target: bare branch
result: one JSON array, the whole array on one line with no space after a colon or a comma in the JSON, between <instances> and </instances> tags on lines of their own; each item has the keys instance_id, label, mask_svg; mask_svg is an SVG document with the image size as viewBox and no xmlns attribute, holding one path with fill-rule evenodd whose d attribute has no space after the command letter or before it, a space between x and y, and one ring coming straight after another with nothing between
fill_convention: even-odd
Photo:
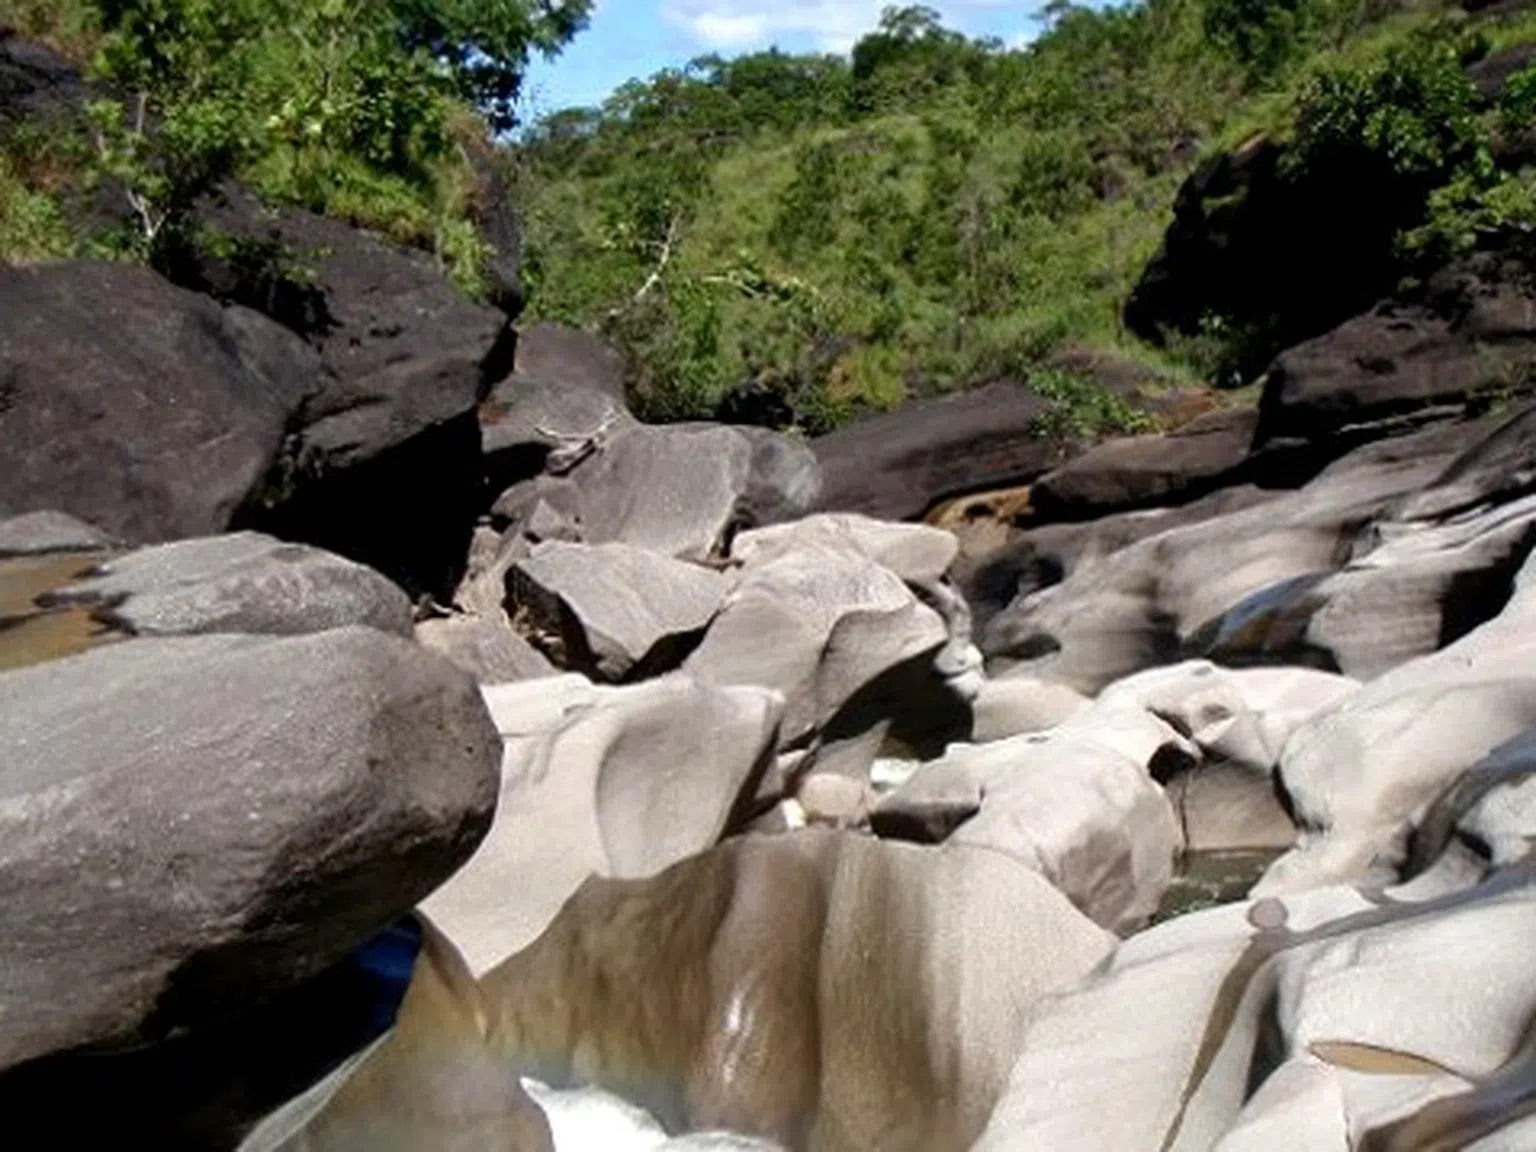
<instances>
[{"instance_id":1,"label":"bare branch","mask_svg":"<svg viewBox=\"0 0 1536 1152\"><path fill-rule=\"evenodd\" d=\"M672 254L681 218L674 214L669 223L666 237L662 243L657 263L640 287L625 305L611 309L606 317L610 321L617 319L643 301L661 280Z\"/></svg>"}]
</instances>

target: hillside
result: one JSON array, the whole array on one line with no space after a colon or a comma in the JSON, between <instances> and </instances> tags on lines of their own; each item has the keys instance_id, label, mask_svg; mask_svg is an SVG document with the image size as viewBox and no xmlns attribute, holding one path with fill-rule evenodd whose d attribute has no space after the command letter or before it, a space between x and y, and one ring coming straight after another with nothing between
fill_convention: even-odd
<instances>
[{"instance_id":1,"label":"hillside","mask_svg":"<svg viewBox=\"0 0 1536 1152\"><path fill-rule=\"evenodd\" d=\"M763 53L726 62L712 57L622 88L602 109L561 111L534 126L519 148L530 315L603 329L630 357L635 402L652 419L723 417L824 431L857 413L994 379L1027 377L1088 431L1136 425L1140 415L1081 373L1085 349L1133 362L1155 378L1243 386L1287 343L1320 333L1411 278L1536 219L1522 136L1530 130L1536 74L1525 70L1536 21L1514 3L1471 14L1447 5L1366 0L1151 0L1099 10L1053 3L1037 41L1019 51L947 31L926 8L895 9L844 58ZM1183 226L1200 217L1194 248L1227 249L1242 271L1190 287L1158 252L1178 243L1175 203ZM1240 144L1268 164L1259 194L1237 185L1199 201ZM1496 60L1494 85L1477 68Z\"/></svg>"}]
</instances>

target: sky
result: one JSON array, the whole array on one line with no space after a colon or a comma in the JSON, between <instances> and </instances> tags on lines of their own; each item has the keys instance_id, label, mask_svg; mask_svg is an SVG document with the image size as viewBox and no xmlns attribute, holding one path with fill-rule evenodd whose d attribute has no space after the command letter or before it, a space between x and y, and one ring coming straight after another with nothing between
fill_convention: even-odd
<instances>
[{"instance_id":1,"label":"sky","mask_svg":"<svg viewBox=\"0 0 1536 1152\"><path fill-rule=\"evenodd\" d=\"M527 80L522 112L526 121L564 107L596 105L625 80L647 76L710 52L728 56L775 46L791 52L818 51L846 52L856 39L877 25L881 8L894 0L597 0L589 27L550 63L538 58ZM1032 37L1039 28L1034 16L1045 0L927 0L943 16L945 25L975 36L994 36L1013 44Z\"/></svg>"}]
</instances>

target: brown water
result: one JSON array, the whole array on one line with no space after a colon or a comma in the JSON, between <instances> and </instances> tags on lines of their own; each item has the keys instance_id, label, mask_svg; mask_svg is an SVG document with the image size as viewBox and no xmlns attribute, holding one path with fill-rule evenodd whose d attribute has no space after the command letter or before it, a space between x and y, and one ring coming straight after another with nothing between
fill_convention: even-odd
<instances>
[{"instance_id":1,"label":"brown water","mask_svg":"<svg viewBox=\"0 0 1536 1152\"><path fill-rule=\"evenodd\" d=\"M70 656L122 635L92 618L89 609L79 607L45 609L38 606L37 599L74 581L107 558L99 553L72 553L35 557L23 557L0 560L0 672Z\"/></svg>"}]
</instances>

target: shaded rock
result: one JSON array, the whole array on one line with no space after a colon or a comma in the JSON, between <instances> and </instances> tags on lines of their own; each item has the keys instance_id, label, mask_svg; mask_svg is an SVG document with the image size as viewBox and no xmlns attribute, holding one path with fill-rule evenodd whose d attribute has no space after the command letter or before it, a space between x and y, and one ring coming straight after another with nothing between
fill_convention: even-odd
<instances>
[{"instance_id":1,"label":"shaded rock","mask_svg":"<svg viewBox=\"0 0 1536 1152\"><path fill-rule=\"evenodd\" d=\"M1236 480L1248 457L1258 419L1256 411L1228 411L1211 412L1168 434L1110 440L1091 449L1035 481L1031 490L1032 511L1040 518L1073 520L1160 503L1181 503Z\"/></svg>"},{"instance_id":2,"label":"shaded rock","mask_svg":"<svg viewBox=\"0 0 1536 1152\"><path fill-rule=\"evenodd\" d=\"M14 1120L36 1132L47 1126L61 1147L94 1147L112 1143L129 1131L141 1145L176 1152L234 1149L255 1123L390 1029L404 994L422 935L411 919L390 926L317 975L272 997L228 1007L218 1020L185 1030L159 1043L123 1050L76 1050L34 1060L0 1075L0 1103ZM73 1104L87 1093L96 1106L85 1110Z\"/></svg>"},{"instance_id":3,"label":"shaded rock","mask_svg":"<svg viewBox=\"0 0 1536 1152\"><path fill-rule=\"evenodd\" d=\"M294 209L268 210L245 191L232 187L205 214L207 222L234 236L268 243L295 254L307 266L314 296L311 315L294 315L270 283L254 282L231 263L211 258L183 272L190 286L270 315L303 335L319 354L327 374L326 386L304 408L302 465L326 472L348 469L406 443L430 429L470 418L490 385L511 367L503 362L506 320L500 312L467 302L443 276L430 254L401 248L344 223Z\"/></svg>"},{"instance_id":4,"label":"shaded rock","mask_svg":"<svg viewBox=\"0 0 1536 1152\"><path fill-rule=\"evenodd\" d=\"M463 1152L554 1152L555 1146L546 1117L486 1041L489 1016L481 991L453 945L425 920L423 945L394 1029L258 1125L240 1146L240 1152L408 1152L429 1148Z\"/></svg>"},{"instance_id":5,"label":"shaded rock","mask_svg":"<svg viewBox=\"0 0 1536 1152\"><path fill-rule=\"evenodd\" d=\"M1023 385L1001 382L943 398L910 403L893 412L856 422L812 442L826 477L820 507L835 511L850 511L888 520L916 519L945 498L968 492L1026 483L1062 461L1065 446L1039 436L1039 419L1049 410L1046 402Z\"/></svg>"},{"instance_id":6,"label":"shaded rock","mask_svg":"<svg viewBox=\"0 0 1536 1152\"><path fill-rule=\"evenodd\" d=\"M115 541L98 529L65 513L49 511L41 511L17 516L0 522L0 558L19 556L34 556L64 553L86 553L105 550L114 546Z\"/></svg>"},{"instance_id":7,"label":"shaded rock","mask_svg":"<svg viewBox=\"0 0 1536 1152\"><path fill-rule=\"evenodd\" d=\"M411 605L398 587L374 571L310 547L285 543L254 533L241 533L169 543L119 556L101 564L90 577L48 594L49 604L89 606L96 615L122 629L141 636L191 635L207 633L300 634L358 625L402 635L411 634Z\"/></svg>"},{"instance_id":8,"label":"shaded rock","mask_svg":"<svg viewBox=\"0 0 1536 1152\"><path fill-rule=\"evenodd\" d=\"M1369 680L1407 661L1454 642L1497 614L1511 596L1513 578L1536 543L1536 494L1513 503L1435 523L1386 521L1374 526L1372 547L1312 590L1316 603L1306 624L1305 643L1331 655L1334 665L1349 675Z\"/></svg>"},{"instance_id":9,"label":"shaded rock","mask_svg":"<svg viewBox=\"0 0 1536 1152\"><path fill-rule=\"evenodd\" d=\"M819 496L820 471L810 449L776 433L714 425L635 426L617 436L574 475L580 487L584 537L591 543L621 542L684 560L702 561L724 555L736 531L806 514Z\"/></svg>"},{"instance_id":10,"label":"shaded rock","mask_svg":"<svg viewBox=\"0 0 1536 1152\"><path fill-rule=\"evenodd\" d=\"M1436 798L1494 748L1536 724L1536 661L1533 657L1532 613L1536 610L1536 560L1528 560L1517 582L1515 596L1497 617L1446 648L1397 667L1302 725L1285 745L1279 774L1303 832L1297 847L1274 864L1255 891L1259 895L1281 894L1340 880L1392 881L1407 859L1409 832Z\"/></svg>"},{"instance_id":11,"label":"shaded rock","mask_svg":"<svg viewBox=\"0 0 1536 1152\"><path fill-rule=\"evenodd\" d=\"M537 679L555 675L557 670L545 656L514 631L504 614L494 617L484 617L464 615L424 620L414 625L417 642L443 656L475 678L480 684L494 684Z\"/></svg>"},{"instance_id":12,"label":"shaded rock","mask_svg":"<svg viewBox=\"0 0 1536 1152\"><path fill-rule=\"evenodd\" d=\"M306 980L395 918L467 858L489 825L494 799L495 732L469 678L406 641L368 629L351 628L284 640L227 636L135 641L1 676L0 740L10 751L0 779L0 908L10 929L0 952L0 1066L71 1048L162 1037Z\"/></svg>"},{"instance_id":13,"label":"shaded rock","mask_svg":"<svg viewBox=\"0 0 1536 1152\"><path fill-rule=\"evenodd\" d=\"M516 372L498 384L478 409L485 465L491 489L496 492L548 470L564 474L621 433L638 425L621 398L595 387L587 387L569 379Z\"/></svg>"},{"instance_id":14,"label":"shaded rock","mask_svg":"<svg viewBox=\"0 0 1536 1152\"><path fill-rule=\"evenodd\" d=\"M487 688L485 695L504 740L500 802L491 831L471 861L425 901L422 908L454 938L477 975L535 939L587 876L646 877L715 842L732 823L739 800L751 796L772 755L782 702L772 693L750 688L716 689L676 676L624 688L596 688L578 675Z\"/></svg>"},{"instance_id":15,"label":"shaded rock","mask_svg":"<svg viewBox=\"0 0 1536 1152\"><path fill-rule=\"evenodd\" d=\"M1536 288L1519 259L1488 254L1446 268L1430 280L1420 298L1388 302L1278 356L1268 375L1260 405L1259 442L1286 437L1317 440L1368 428L1374 432L1460 414L1491 396L1519 395L1529 390L1527 366L1536 360L1536 320L1532 319Z\"/></svg>"},{"instance_id":16,"label":"shaded rock","mask_svg":"<svg viewBox=\"0 0 1536 1152\"><path fill-rule=\"evenodd\" d=\"M622 356L600 338L589 332L554 323L540 322L518 332L514 369L518 376L535 378L553 383L569 390L577 389L600 393L622 403L625 397L626 367Z\"/></svg>"},{"instance_id":17,"label":"shaded rock","mask_svg":"<svg viewBox=\"0 0 1536 1152\"><path fill-rule=\"evenodd\" d=\"M1343 567L1366 526L1389 511L1394 501L1432 479L1477 431L1474 425L1443 428L1364 447L1335 462L1303 488L1236 512L1160 533L1091 560L1082 560L1062 582L1021 595L1007 609L992 616L978 640L994 675L1014 673L1049 679L1092 693L1139 669L1175 662L1214 621L1254 593L1294 578Z\"/></svg>"},{"instance_id":18,"label":"shaded rock","mask_svg":"<svg viewBox=\"0 0 1536 1152\"><path fill-rule=\"evenodd\" d=\"M320 362L296 336L258 315L177 289L144 268L122 263L67 262L32 268L0 269L0 517L50 508L78 517L131 544L223 532L242 509L266 493L269 473L281 458L292 415L322 387Z\"/></svg>"},{"instance_id":19,"label":"shaded rock","mask_svg":"<svg viewBox=\"0 0 1536 1152\"><path fill-rule=\"evenodd\" d=\"M989 622L1018 598L1062 582L1082 564L1097 560L1145 539L1247 509L1278 498L1279 494L1244 485L1230 489L1224 489L1176 508L1115 513L1090 521L1072 524L1051 524L1019 530L1010 529L1007 542L983 555L961 557L955 568L955 580L971 607L978 636Z\"/></svg>"},{"instance_id":20,"label":"shaded rock","mask_svg":"<svg viewBox=\"0 0 1536 1152\"><path fill-rule=\"evenodd\" d=\"M1519 409L1451 462L1444 472L1421 491L1405 499L1398 515L1404 520L1425 520L1450 516L1483 504L1512 501L1528 494L1536 483L1536 404Z\"/></svg>"},{"instance_id":21,"label":"shaded rock","mask_svg":"<svg viewBox=\"0 0 1536 1152\"><path fill-rule=\"evenodd\" d=\"M583 886L539 940L482 979L502 1052L545 1084L594 1083L646 1108L674 1133L722 1127L809 1150L875 1147L965 1148L985 1122L1028 1019L1043 998L1071 986L1106 955L1109 941L1045 882L1002 854L961 848L921 849L828 832L738 838L641 883L594 879Z\"/></svg>"},{"instance_id":22,"label":"shaded rock","mask_svg":"<svg viewBox=\"0 0 1536 1152\"><path fill-rule=\"evenodd\" d=\"M78 67L48 47L15 34L10 28L0 28L0 122L38 121L47 122L74 118L85 103L87 91Z\"/></svg>"},{"instance_id":23,"label":"shaded rock","mask_svg":"<svg viewBox=\"0 0 1536 1152\"><path fill-rule=\"evenodd\" d=\"M511 367L511 331L502 312L470 303L446 280L431 254L401 248L341 222L294 209L267 210L244 190L231 186L202 212L203 222L236 238L246 249L284 253L307 271L298 279L281 271L281 262L195 257L173 271L177 282L265 313L306 338L325 368L323 383L288 424L292 438L275 484L288 499L261 502L240 525L325 547L383 571L414 594L425 591L445 599L457 581L470 532L483 501L476 404Z\"/></svg>"},{"instance_id":24,"label":"shaded rock","mask_svg":"<svg viewBox=\"0 0 1536 1152\"><path fill-rule=\"evenodd\" d=\"M980 811L983 800L983 775L964 754L963 747L960 754L922 765L915 765L906 778L877 802L869 813L872 830L879 837L928 844L942 843Z\"/></svg>"},{"instance_id":25,"label":"shaded rock","mask_svg":"<svg viewBox=\"0 0 1536 1152\"><path fill-rule=\"evenodd\" d=\"M790 744L825 726L857 694L894 669L937 653L948 637L940 617L922 604L895 574L847 546L807 544L745 570L704 639L683 667L704 683L758 685L783 693L786 703L782 740Z\"/></svg>"},{"instance_id":26,"label":"shaded rock","mask_svg":"<svg viewBox=\"0 0 1536 1152\"><path fill-rule=\"evenodd\" d=\"M724 574L619 543L593 546L552 542L536 545L529 556L513 564L508 577L509 606L525 616L532 629L557 637L564 667L613 681L674 669L719 610L732 581Z\"/></svg>"},{"instance_id":27,"label":"shaded rock","mask_svg":"<svg viewBox=\"0 0 1536 1152\"><path fill-rule=\"evenodd\" d=\"M580 541L580 488L568 477L542 475L518 482L502 492L490 510L491 522L534 539L564 539L570 542ZM551 535L552 525L559 525L553 529L559 535Z\"/></svg>"}]
</instances>

